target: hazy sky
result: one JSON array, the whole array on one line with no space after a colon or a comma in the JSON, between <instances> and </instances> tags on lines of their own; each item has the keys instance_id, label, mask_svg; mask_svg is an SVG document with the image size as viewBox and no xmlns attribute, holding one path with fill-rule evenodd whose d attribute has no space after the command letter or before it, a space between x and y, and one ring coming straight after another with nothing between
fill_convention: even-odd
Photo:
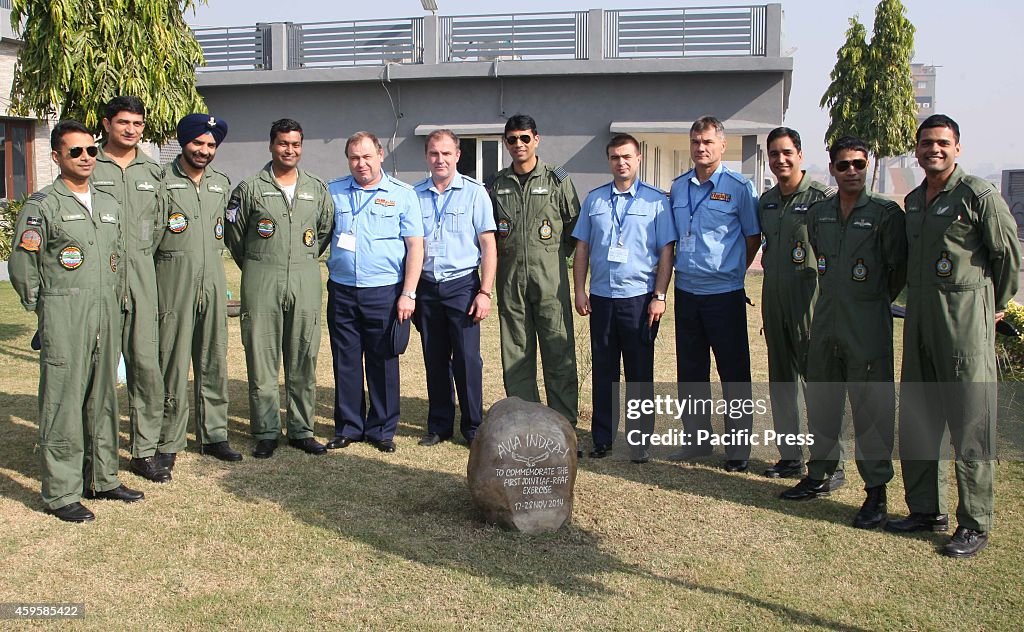
<instances>
[{"instance_id":1,"label":"hazy sky","mask_svg":"<svg viewBox=\"0 0 1024 632\"><path fill-rule=\"evenodd\" d=\"M1024 168L1021 109L1024 98L1024 36L1024 0L988 0L975 4L958 0L903 0L908 16L917 28L915 61L937 66L936 112L950 115L961 125L963 166L986 177L1004 168ZM842 44L849 17L857 13L871 35L876 2L872 0L784 0L784 50L794 57L793 85L785 123L799 130L804 138L806 160L812 164L827 164L822 148L828 115L817 106L828 84L837 49ZM284 21L303 22L411 17L425 14L417 0L379 0L368 2L330 2L323 0L209 0L209 5L186 17L193 26L243 26L261 22ZM646 0L523 0L505 5L457 0L437 0L440 15L459 15L501 13L514 5L518 13L583 10L592 8L615 9L728 5L737 5L736 0L699 0L694 2Z\"/></svg>"}]
</instances>

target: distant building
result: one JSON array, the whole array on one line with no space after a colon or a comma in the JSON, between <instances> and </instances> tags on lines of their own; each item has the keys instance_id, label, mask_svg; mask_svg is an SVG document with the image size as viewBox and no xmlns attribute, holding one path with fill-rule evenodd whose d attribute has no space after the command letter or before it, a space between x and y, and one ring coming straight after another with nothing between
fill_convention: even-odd
<instances>
[{"instance_id":1,"label":"distant building","mask_svg":"<svg viewBox=\"0 0 1024 632\"><path fill-rule=\"evenodd\" d=\"M1018 234L1023 244L1024 242L1024 169L1015 169L1002 171L1002 181L1001 192L1008 204L1018 226Z\"/></svg>"}]
</instances>

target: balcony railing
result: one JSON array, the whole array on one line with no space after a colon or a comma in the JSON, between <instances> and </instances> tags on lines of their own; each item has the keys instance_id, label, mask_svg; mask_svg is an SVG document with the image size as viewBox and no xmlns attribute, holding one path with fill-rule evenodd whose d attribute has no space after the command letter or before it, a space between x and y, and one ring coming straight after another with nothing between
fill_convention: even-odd
<instances>
[{"instance_id":1,"label":"balcony railing","mask_svg":"<svg viewBox=\"0 0 1024 632\"><path fill-rule=\"evenodd\" d=\"M450 16L275 25L259 24L253 27L207 28L194 30L207 60L206 70L323 68L372 65L547 60L592 60L638 58L674 58L704 56L766 56L781 40L781 6L776 4L668 9L596 10L577 12Z\"/></svg>"}]
</instances>

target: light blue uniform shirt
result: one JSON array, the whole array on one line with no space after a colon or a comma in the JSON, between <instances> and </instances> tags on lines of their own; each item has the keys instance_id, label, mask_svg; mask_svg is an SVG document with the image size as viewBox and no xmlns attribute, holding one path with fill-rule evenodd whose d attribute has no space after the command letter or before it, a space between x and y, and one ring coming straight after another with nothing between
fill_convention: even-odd
<instances>
[{"instance_id":1,"label":"light blue uniform shirt","mask_svg":"<svg viewBox=\"0 0 1024 632\"><path fill-rule=\"evenodd\" d=\"M457 173L444 192L439 194L429 177L419 182L414 186L422 215L426 250L422 276L429 281L442 282L466 276L478 268L481 257L479 238L480 233L496 230L491 200L482 184L475 180Z\"/></svg>"},{"instance_id":2,"label":"light blue uniform shirt","mask_svg":"<svg viewBox=\"0 0 1024 632\"><path fill-rule=\"evenodd\" d=\"M675 264L676 276L675 286L684 291L700 295L719 294L743 289L746 269L746 237L760 235L756 196L752 183L742 176L721 165L703 185L699 184L693 169L674 179L670 195L672 211L678 233Z\"/></svg>"},{"instance_id":3,"label":"light blue uniform shirt","mask_svg":"<svg viewBox=\"0 0 1024 632\"><path fill-rule=\"evenodd\" d=\"M676 240L676 232L666 196L660 190L636 180L627 192L619 192L612 183L594 189L587 195L572 236L589 245L590 281L590 293L604 298L631 298L654 291L660 249ZM609 261L609 251L613 247L626 249L626 261Z\"/></svg>"},{"instance_id":4,"label":"light blue uniform shirt","mask_svg":"<svg viewBox=\"0 0 1024 632\"><path fill-rule=\"evenodd\" d=\"M381 180L365 190L350 176L332 180L327 187L335 205L334 226L330 253L327 263L330 280L343 285L358 287L377 287L397 284L403 279L406 250L404 237L419 237L423 235L423 226L415 193L410 185L383 174ZM356 251L342 249L338 242L342 233L355 234Z\"/></svg>"}]
</instances>

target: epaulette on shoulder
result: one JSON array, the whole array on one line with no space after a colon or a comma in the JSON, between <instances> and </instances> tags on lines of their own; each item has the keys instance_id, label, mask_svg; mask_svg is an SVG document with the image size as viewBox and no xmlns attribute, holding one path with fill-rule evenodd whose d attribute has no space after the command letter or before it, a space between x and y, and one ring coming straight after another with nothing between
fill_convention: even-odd
<instances>
[{"instance_id":1,"label":"epaulette on shoulder","mask_svg":"<svg viewBox=\"0 0 1024 632\"><path fill-rule=\"evenodd\" d=\"M207 169L209 169L216 175L221 177L230 185L231 181L229 177L224 173L213 167L207 165Z\"/></svg>"},{"instance_id":2,"label":"epaulette on shoulder","mask_svg":"<svg viewBox=\"0 0 1024 632\"><path fill-rule=\"evenodd\" d=\"M238 183L234 191L240 195L244 195L248 192L250 184L250 180L243 180Z\"/></svg>"},{"instance_id":3,"label":"epaulette on shoulder","mask_svg":"<svg viewBox=\"0 0 1024 632\"><path fill-rule=\"evenodd\" d=\"M327 181L328 186L332 184L340 182L351 176L340 176L338 177Z\"/></svg>"},{"instance_id":4,"label":"epaulette on shoulder","mask_svg":"<svg viewBox=\"0 0 1024 632\"><path fill-rule=\"evenodd\" d=\"M44 200L48 197L48 193L45 191L38 191L28 196L28 201L36 202L40 202Z\"/></svg>"},{"instance_id":5,"label":"epaulette on shoulder","mask_svg":"<svg viewBox=\"0 0 1024 632\"><path fill-rule=\"evenodd\" d=\"M551 169L553 174L559 183L560 183L569 178L569 174L562 166L558 166Z\"/></svg>"},{"instance_id":6,"label":"epaulette on shoulder","mask_svg":"<svg viewBox=\"0 0 1024 632\"><path fill-rule=\"evenodd\" d=\"M393 183L400 188L403 188L410 191L414 190L413 186L403 181L396 179L398 178L393 178L389 177L389 181Z\"/></svg>"},{"instance_id":7,"label":"epaulette on shoulder","mask_svg":"<svg viewBox=\"0 0 1024 632\"><path fill-rule=\"evenodd\" d=\"M903 208L898 202L884 198L879 198L879 201L881 201L886 209L892 211L896 211L903 212Z\"/></svg>"},{"instance_id":8,"label":"epaulette on shoulder","mask_svg":"<svg viewBox=\"0 0 1024 632\"><path fill-rule=\"evenodd\" d=\"M488 176L488 177L483 180L483 185L489 192L493 187L494 182L503 174L505 170L503 169Z\"/></svg>"},{"instance_id":9,"label":"epaulette on shoulder","mask_svg":"<svg viewBox=\"0 0 1024 632\"><path fill-rule=\"evenodd\" d=\"M969 175L965 175L961 180L976 196L979 200L984 199L996 191L995 186L990 182L977 176Z\"/></svg>"},{"instance_id":10,"label":"epaulette on shoulder","mask_svg":"<svg viewBox=\"0 0 1024 632\"><path fill-rule=\"evenodd\" d=\"M422 186L431 180L431 178L430 177L426 177L418 181L412 185L414 189L419 190L420 190Z\"/></svg>"},{"instance_id":11,"label":"epaulette on shoulder","mask_svg":"<svg viewBox=\"0 0 1024 632\"><path fill-rule=\"evenodd\" d=\"M729 176L736 181L744 185L750 183L749 179L742 174L731 170L723 170L723 173Z\"/></svg>"},{"instance_id":12,"label":"epaulette on shoulder","mask_svg":"<svg viewBox=\"0 0 1024 632\"><path fill-rule=\"evenodd\" d=\"M473 177L466 175L462 175L463 180L479 186L484 186L484 183L478 180Z\"/></svg>"},{"instance_id":13,"label":"epaulette on shoulder","mask_svg":"<svg viewBox=\"0 0 1024 632\"><path fill-rule=\"evenodd\" d=\"M655 186L643 181L638 181L638 192L641 188L645 188L654 192L660 195L667 196L669 195L669 192L661 190L661 189Z\"/></svg>"},{"instance_id":14,"label":"epaulette on shoulder","mask_svg":"<svg viewBox=\"0 0 1024 632\"><path fill-rule=\"evenodd\" d=\"M600 185L590 190L587 194L588 195L598 192L601 189L608 187L610 185L607 183Z\"/></svg>"}]
</instances>

